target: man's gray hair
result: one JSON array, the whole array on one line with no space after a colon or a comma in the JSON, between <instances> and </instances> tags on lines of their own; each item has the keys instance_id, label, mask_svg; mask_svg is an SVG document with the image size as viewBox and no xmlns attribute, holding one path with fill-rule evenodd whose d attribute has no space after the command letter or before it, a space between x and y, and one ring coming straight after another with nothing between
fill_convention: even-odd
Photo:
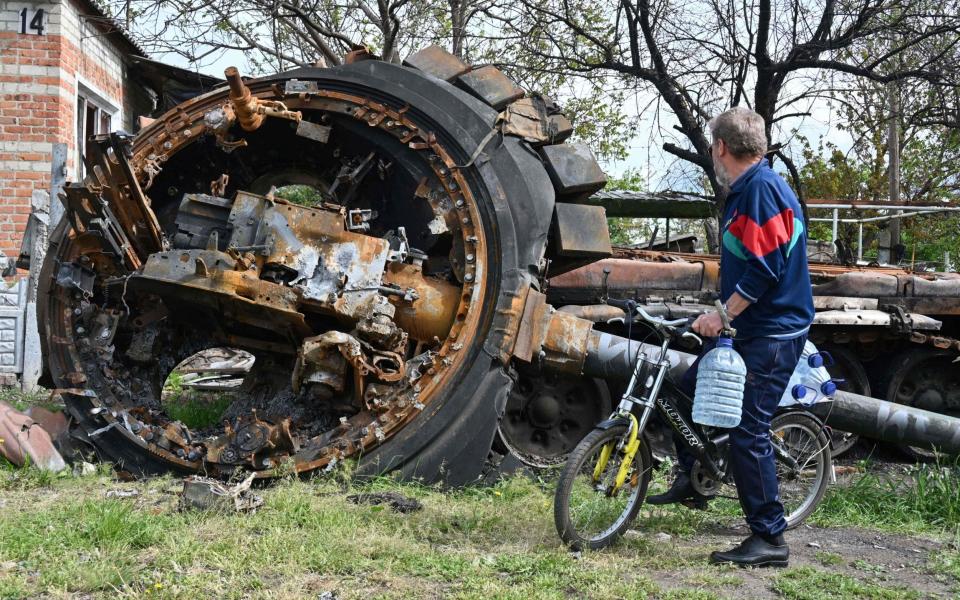
<instances>
[{"instance_id":1,"label":"man's gray hair","mask_svg":"<svg viewBox=\"0 0 960 600\"><path fill-rule=\"evenodd\" d=\"M722 139L736 158L763 156L767 150L767 143L764 120L759 114L745 107L736 106L718 115L709 121L708 126L714 140Z\"/></svg>"}]
</instances>

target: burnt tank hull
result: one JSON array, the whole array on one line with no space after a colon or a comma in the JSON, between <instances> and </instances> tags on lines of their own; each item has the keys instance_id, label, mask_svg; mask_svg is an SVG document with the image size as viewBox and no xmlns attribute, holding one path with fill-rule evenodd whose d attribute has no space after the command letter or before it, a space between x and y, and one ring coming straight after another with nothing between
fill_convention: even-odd
<instances>
[{"instance_id":1,"label":"burnt tank hull","mask_svg":"<svg viewBox=\"0 0 960 600\"><path fill-rule=\"evenodd\" d=\"M853 267L810 262L811 282L817 312L809 338L835 358L830 373L843 380L843 391L870 396L948 416L960 416L960 374L953 363L960 354L960 274L913 272L895 268ZM719 260L717 256L624 249L615 249L615 256L549 279L548 301L568 312L591 318L604 330L624 335L623 328L603 324L613 315L601 304L603 297L635 298L668 315L694 315L709 310L718 293ZM903 450L917 458L932 458L928 451L903 443ZM859 433L868 437L886 439L878 433Z\"/></svg>"}]
</instances>

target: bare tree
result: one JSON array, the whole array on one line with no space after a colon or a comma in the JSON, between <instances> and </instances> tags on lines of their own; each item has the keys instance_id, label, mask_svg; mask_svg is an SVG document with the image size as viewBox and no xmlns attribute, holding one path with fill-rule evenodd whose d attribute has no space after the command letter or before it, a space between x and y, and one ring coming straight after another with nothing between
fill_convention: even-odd
<instances>
[{"instance_id":1,"label":"bare tree","mask_svg":"<svg viewBox=\"0 0 960 600\"><path fill-rule=\"evenodd\" d=\"M332 66L340 64L345 53L364 45L387 61L399 62L403 55L430 43L443 43L460 57L465 52L470 24L477 14L490 8L493 0L114 0L110 7L115 15L125 15L130 33L150 52L177 54L196 64L209 61L227 51L246 52L251 67L260 70L282 70L290 67L317 64Z\"/></svg>"},{"instance_id":2,"label":"bare tree","mask_svg":"<svg viewBox=\"0 0 960 600\"><path fill-rule=\"evenodd\" d=\"M320 65L337 66L348 51L364 45L387 60L398 62L409 53L431 44L440 45L474 66L499 62L514 44L498 35L499 20L490 16L504 13L502 0L113 0L113 13L126 13L131 33L150 53L175 53L200 66L215 59L227 51L243 51L253 72L274 72L297 66ZM588 142L602 159L624 158L633 120L620 109L626 96L624 92L613 91L594 84L587 78L573 78L566 72L506 65L510 76L527 89L559 97L575 124L578 138Z\"/></svg>"},{"instance_id":3,"label":"bare tree","mask_svg":"<svg viewBox=\"0 0 960 600\"><path fill-rule=\"evenodd\" d=\"M658 103L669 111L669 119L661 120L665 151L705 172L719 205L725 196L713 170L705 124L710 116L729 106L747 104L764 117L772 155L780 158L799 184L798 171L777 137L791 121L810 115L813 104L835 90L838 80L863 79L878 82L923 82L933 90L956 90L956 63L948 65L960 40L960 14L955 0L941 2L898 0L757 0L751 4L734 0L609 0L602 2L583 0L520 0L512 10L491 17L501 23L503 38L517 44L517 62L548 70L563 70L628 85L656 93ZM906 52L922 60L906 62L899 60Z\"/></svg>"}]
</instances>

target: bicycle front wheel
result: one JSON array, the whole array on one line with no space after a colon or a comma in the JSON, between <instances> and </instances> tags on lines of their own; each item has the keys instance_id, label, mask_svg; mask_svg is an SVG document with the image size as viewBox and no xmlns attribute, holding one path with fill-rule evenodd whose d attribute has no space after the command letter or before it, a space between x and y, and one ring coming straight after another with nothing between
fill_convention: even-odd
<instances>
[{"instance_id":1,"label":"bicycle front wheel","mask_svg":"<svg viewBox=\"0 0 960 600\"><path fill-rule=\"evenodd\" d=\"M562 540L575 550L604 548L620 537L635 517L645 497L651 475L652 459L647 441L641 437L639 449L628 466L623 484L617 489L614 483L625 458L617 445L626 438L627 425L617 425L607 429L595 429L584 438L571 453L559 478L554 507L555 525ZM605 448L609 449L608 460L601 459Z\"/></svg>"}]
</instances>

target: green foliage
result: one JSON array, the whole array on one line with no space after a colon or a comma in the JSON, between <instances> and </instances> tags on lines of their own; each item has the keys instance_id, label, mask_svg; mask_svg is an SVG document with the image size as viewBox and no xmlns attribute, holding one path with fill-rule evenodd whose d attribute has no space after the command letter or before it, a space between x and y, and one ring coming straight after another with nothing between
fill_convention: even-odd
<instances>
[{"instance_id":1,"label":"green foliage","mask_svg":"<svg viewBox=\"0 0 960 600\"><path fill-rule=\"evenodd\" d=\"M310 207L319 205L324 200L322 195L314 186L294 184L281 187L276 190L275 197L283 199L295 204Z\"/></svg>"},{"instance_id":2,"label":"green foliage","mask_svg":"<svg viewBox=\"0 0 960 600\"><path fill-rule=\"evenodd\" d=\"M850 134L855 141L848 152L842 152L834 145L821 139L816 150L801 136L803 166L800 170L806 197L842 200L883 201L889 197L888 147L891 86L865 81L852 81L849 88L835 94L840 116L839 129ZM921 90L902 87L895 91L899 108L900 168L900 193L902 202L928 202L956 196L960 189L960 173L956 166L960 160L960 129L926 122L924 117L941 101ZM904 263L943 269L944 251L956 257L960 249L960 239L954 234L960 226L960 218L952 212L902 219L901 224L901 242L905 248ZM877 236L886 223L866 223L864 227L864 256L875 257ZM840 224L838 236L855 246L857 237L857 224ZM817 223L811 225L811 238L830 241L830 223ZM877 212L858 212L848 216L877 217ZM908 54L901 60L912 60Z\"/></svg>"},{"instance_id":3,"label":"green foliage","mask_svg":"<svg viewBox=\"0 0 960 600\"><path fill-rule=\"evenodd\" d=\"M860 160L857 155L845 154L833 143L820 140L817 148L813 148L806 138L798 136L802 149L802 165L799 170L805 197L813 199L826 199L840 201L872 201L882 199L886 195L885 166L874 161L867 163ZM809 237L818 240L832 242L831 223L811 221ZM864 256L868 254L867 249L874 245L879 229L877 224L864 224ZM838 229L839 238L848 242L857 240L858 232L856 224L840 223ZM815 216L825 216L824 212L817 212Z\"/></svg>"},{"instance_id":4,"label":"green foliage","mask_svg":"<svg viewBox=\"0 0 960 600\"><path fill-rule=\"evenodd\" d=\"M574 125L574 139L587 143L598 159L603 162L622 160L627 157L628 144L635 131L636 120L628 117L625 108L625 98L623 94L612 94L601 88L591 88L591 92L583 96L576 95L569 89L558 88L551 91L562 101L563 110ZM636 171L624 175L634 178L634 183L644 183Z\"/></svg>"},{"instance_id":5,"label":"green foliage","mask_svg":"<svg viewBox=\"0 0 960 600\"><path fill-rule=\"evenodd\" d=\"M218 424L226 410L234 400L234 395L229 393L208 393L187 391L164 399L163 404L166 413L172 420L179 421L189 428L202 429Z\"/></svg>"},{"instance_id":6,"label":"green foliage","mask_svg":"<svg viewBox=\"0 0 960 600\"><path fill-rule=\"evenodd\" d=\"M615 245L628 245L640 241L638 234L642 229L646 220L620 217L607 218L611 241ZM619 177L609 177L604 191L643 191L645 181L637 169L628 169Z\"/></svg>"},{"instance_id":7,"label":"green foliage","mask_svg":"<svg viewBox=\"0 0 960 600\"><path fill-rule=\"evenodd\" d=\"M203 429L218 424L225 411L235 399L235 395L229 392L216 392L193 390L183 386L184 379L181 373L175 370L170 373L165 382L162 391L162 405L169 418L175 421L179 421L189 428Z\"/></svg>"},{"instance_id":8,"label":"green foliage","mask_svg":"<svg viewBox=\"0 0 960 600\"><path fill-rule=\"evenodd\" d=\"M845 153L832 143L821 140L815 149L807 139L801 137L803 163L799 170L805 197L842 201L884 201L888 195L888 181L885 138L874 130L870 139L864 138L853 151ZM951 213L906 218L901 221L901 242L906 248L904 263L930 263L933 267L942 269L944 252L949 252L954 258L954 267L960 250L960 239L954 234L960 226L960 218ZM931 172L933 161L925 160L933 152L928 143L915 140L906 144L902 151L902 159L905 201L930 201L951 193L951 186L944 183L943 177L956 170L955 163L941 165L942 173L938 176ZM864 223L863 227L864 257L876 257L878 235L887 223ZM858 225L854 223L839 223L838 236L854 248L858 235ZM826 222L811 223L810 238L831 242L831 224ZM876 212L857 212L840 216L876 217ZM824 211L818 211L815 216L825 216ZM945 184L939 188L935 180ZM917 183L921 178L925 183Z\"/></svg>"},{"instance_id":9,"label":"green foliage","mask_svg":"<svg viewBox=\"0 0 960 600\"><path fill-rule=\"evenodd\" d=\"M960 238L957 234L960 229L960 217L953 213L911 217L903 220L904 225L901 232L901 242L906 248L904 261L909 264L927 264L939 270L947 270L956 271L960 262ZM944 265L944 253L950 253L950 265Z\"/></svg>"},{"instance_id":10,"label":"green foliage","mask_svg":"<svg viewBox=\"0 0 960 600\"><path fill-rule=\"evenodd\" d=\"M612 217L607 219L612 244L617 245L633 245L648 241L653 237L664 237L666 233L666 219ZM604 191L627 191L640 192L645 190L646 182L638 169L628 169L619 177L610 177ZM684 234L695 234L701 242L706 239L702 221L693 219L670 219L670 232L671 238Z\"/></svg>"},{"instance_id":11,"label":"green foliage","mask_svg":"<svg viewBox=\"0 0 960 600\"><path fill-rule=\"evenodd\" d=\"M183 375L175 370L170 373L165 382L163 387L163 391L172 395L179 395L183 389Z\"/></svg>"}]
</instances>

